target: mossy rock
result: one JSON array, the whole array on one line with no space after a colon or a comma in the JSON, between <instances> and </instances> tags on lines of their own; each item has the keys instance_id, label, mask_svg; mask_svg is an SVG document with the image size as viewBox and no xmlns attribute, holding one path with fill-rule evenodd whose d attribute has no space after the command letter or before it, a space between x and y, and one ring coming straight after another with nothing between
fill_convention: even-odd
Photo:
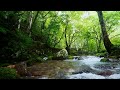
<instances>
[{"instance_id":1,"label":"mossy rock","mask_svg":"<svg viewBox=\"0 0 120 90\"><path fill-rule=\"evenodd\" d=\"M107 58L104 58L99 61L101 62L107 62L111 61Z\"/></svg>"},{"instance_id":2,"label":"mossy rock","mask_svg":"<svg viewBox=\"0 0 120 90\"><path fill-rule=\"evenodd\" d=\"M64 49L60 50L59 52L57 52L55 56L60 58L63 57L64 58L68 56L68 53L66 49Z\"/></svg>"},{"instance_id":3,"label":"mossy rock","mask_svg":"<svg viewBox=\"0 0 120 90\"><path fill-rule=\"evenodd\" d=\"M15 69L7 68L8 67L3 67L1 68L0 69L0 79L17 79L18 77L17 73Z\"/></svg>"}]
</instances>

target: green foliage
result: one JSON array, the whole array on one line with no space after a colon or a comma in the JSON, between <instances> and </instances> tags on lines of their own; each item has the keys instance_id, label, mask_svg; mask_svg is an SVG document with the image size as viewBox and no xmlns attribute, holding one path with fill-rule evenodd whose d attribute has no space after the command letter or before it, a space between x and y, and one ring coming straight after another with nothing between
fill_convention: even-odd
<instances>
[{"instance_id":1,"label":"green foliage","mask_svg":"<svg viewBox=\"0 0 120 90\"><path fill-rule=\"evenodd\" d=\"M17 37L21 42L22 43L24 44L24 48L26 45L26 47L31 45L32 43L32 38L31 38L23 32L18 31L16 35Z\"/></svg>"},{"instance_id":2,"label":"green foliage","mask_svg":"<svg viewBox=\"0 0 120 90\"><path fill-rule=\"evenodd\" d=\"M13 58L18 58L18 60L21 59L25 59L26 58L27 59L28 54L28 50L27 49L31 47L32 43L32 39L29 37L27 37L29 36L24 33L20 31L16 32L15 36L12 38L11 39L9 43L8 44L7 50L8 48L11 52L11 56L12 54Z\"/></svg>"},{"instance_id":3,"label":"green foliage","mask_svg":"<svg viewBox=\"0 0 120 90\"><path fill-rule=\"evenodd\" d=\"M120 46L119 45L115 45L111 48L112 50L111 55L118 56L120 55Z\"/></svg>"},{"instance_id":4,"label":"green foliage","mask_svg":"<svg viewBox=\"0 0 120 90\"><path fill-rule=\"evenodd\" d=\"M15 69L7 68L0 68L0 79L17 79L17 74Z\"/></svg>"},{"instance_id":5,"label":"green foliage","mask_svg":"<svg viewBox=\"0 0 120 90\"><path fill-rule=\"evenodd\" d=\"M48 56L48 60L52 60L53 56Z\"/></svg>"},{"instance_id":6,"label":"green foliage","mask_svg":"<svg viewBox=\"0 0 120 90\"><path fill-rule=\"evenodd\" d=\"M0 27L0 33L6 34L8 30L4 28Z\"/></svg>"},{"instance_id":7,"label":"green foliage","mask_svg":"<svg viewBox=\"0 0 120 90\"><path fill-rule=\"evenodd\" d=\"M96 56L102 57L106 57L107 56L107 52L100 52L102 53L97 53Z\"/></svg>"},{"instance_id":8,"label":"green foliage","mask_svg":"<svg viewBox=\"0 0 120 90\"><path fill-rule=\"evenodd\" d=\"M74 59L74 57L70 55L68 55L67 59Z\"/></svg>"},{"instance_id":9,"label":"green foliage","mask_svg":"<svg viewBox=\"0 0 120 90\"><path fill-rule=\"evenodd\" d=\"M10 63L0 63L0 67L7 67L9 64Z\"/></svg>"},{"instance_id":10,"label":"green foliage","mask_svg":"<svg viewBox=\"0 0 120 90\"><path fill-rule=\"evenodd\" d=\"M0 11L0 38L1 36L0 43L0 47L1 49L0 54L0 58L1 58L0 62L10 62L26 60L31 60L27 63L37 62L36 60L40 61L41 62L43 57L47 55L49 60L50 60L55 57L58 57L53 55L54 53L52 48L58 48L60 49L65 48L68 46L70 48L74 48L73 50L71 49L71 54L73 55L77 55L78 48L79 49L81 49L81 52L92 53L96 53L100 52L105 49L104 45L102 41L102 36L98 19L97 14L95 11L39 11L38 15L35 21L35 17L38 11ZM103 13L105 21L108 34L112 43L119 46L120 44L119 38L117 34L119 33L119 18L120 20L119 14L119 10L118 12L114 11L108 12L110 11L104 11ZM27 29L29 28L31 18L32 20L31 25L31 29ZM66 26L67 28L65 33L65 30ZM65 40L65 36L66 34L66 38ZM44 56L41 58L39 57ZM100 54L97 55L100 56ZM17 27L20 26L19 28Z\"/></svg>"},{"instance_id":11,"label":"green foliage","mask_svg":"<svg viewBox=\"0 0 120 90\"><path fill-rule=\"evenodd\" d=\"M104 58L99 61L101 62L109 62L109 59L108 58Z\"/></svg>"},{"instance_id":12,"label":"green foliage","mask_svg":"<svg viewBox=\"0 0 120 90\"><path fill-rule=\"evenodd\" d=\"M77 52L76 48L71 48L70 51L70 55L78 55L78 50Z\"/></svg>"},{"instance_id":13,"label":"green foliage","mask_svg":"<svg viewBox=\"0 0 120 90\"><path fill-rule=\"evenodd\" d=\"M27 65L30 66L36 63L40 63L44 61L42 57L38 56L35 56L31 58L31 59L27 61Z\"/></svg>"}]
</instances>

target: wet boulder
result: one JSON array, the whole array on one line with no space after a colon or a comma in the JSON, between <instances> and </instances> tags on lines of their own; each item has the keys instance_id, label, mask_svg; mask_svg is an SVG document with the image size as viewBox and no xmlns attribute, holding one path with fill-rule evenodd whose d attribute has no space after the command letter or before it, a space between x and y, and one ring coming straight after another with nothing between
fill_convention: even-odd
<instances>
[{"instance_id":1,"label":"wet boulder","mask_svg":"<svg viewBox=\"0 0 120 90\"><path fill-rule=\"evenodd\" d=\"M87 73L94 72L94 71L90 66L86 65L81 65L80 67L73 72L72 73L72 74L76 74Z\"/></svg>"},{"instance_id":2,"label":"wet boulder","mask_svg":"<svg viewBox=\"0 0 120 90\"><path fill-rule=\"evenodd\" d=\"M107 70L108 69L112 69L116 68L116 65L112 64L103 64L99 65L95 65L94 67L98 69Z\"/></svg>"},{"instance_id":3,"label":"wet boulder","mask_svg":"<svg viewBox=\"0 0 120 90\"><path fill-rule=\"evenodd\" d=\"M113 74L113 72L109 70L104 70L106 71L102 71L98 73L98 75L105 76L109 76Z\"/></svg>"},{"instance_id":4,"label":"wet boulder","mask_svg":"<svg viewBox=\"0 0 120 90\"><path fill-rule=\"evenodd\" d=\"M82 60L83 58L79 56L78 59L78 60Z\"/></svg>"},{"instance_id":5,"label":"wet boulder","mask_svg":"<svg viewBox=\"0 0 120 90\"><path fill-rule=\"evenodd\" d=\"M74 59L77 60L81 60L84 59L80 56L74 56Z\"/></svg>"}]
</instances>

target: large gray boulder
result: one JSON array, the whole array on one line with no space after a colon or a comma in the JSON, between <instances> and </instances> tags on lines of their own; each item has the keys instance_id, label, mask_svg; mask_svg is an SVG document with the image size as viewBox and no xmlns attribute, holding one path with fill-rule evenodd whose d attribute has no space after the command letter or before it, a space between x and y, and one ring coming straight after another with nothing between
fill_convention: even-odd
<instances>
[{"instance_id":1,"label":"large gray boulder","mask_svg":"<svg viewBox=\"0 0 120 90\"><path fill-rule=\"evenodd\" d=\"M55 60L63 60L67 58L68 57L68 53L66 49L63 49L58 52L56 54L52 59Z\"/></svg>"},{"instance_id":2,"label":"large gray boulder","mask_svg":"<svg viewBox=\"0 0 120 90\"><path fill-rule=\"evenodd\" d=\"M58 52L57 53L57 57L61 57L61 56L65 58L68 56L68 53L66 49L63 49Z\"/></svg>"}]
</instances>

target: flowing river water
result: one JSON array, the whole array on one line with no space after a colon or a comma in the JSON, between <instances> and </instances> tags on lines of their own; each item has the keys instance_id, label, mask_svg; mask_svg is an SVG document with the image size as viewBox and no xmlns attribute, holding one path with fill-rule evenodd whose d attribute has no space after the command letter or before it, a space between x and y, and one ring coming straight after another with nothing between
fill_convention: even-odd
<instances>
[{"instance_id":1,"label":"flowing river water","mask_svg":"<svg viewBox=\"0 0 120 90\"><path fill-rule=\"evenodd\" d=\"M24 80L24 78L27 79L120 79L120 60L114 61L113 63L112 58L111 60L110 58L111 62L100 62L100 61L102 58L95 56L74 56L74 59L68 59L63 61L59 60L55 60L55 61L53 60L49 61L49 60L43 63L39 63L32 66L28 67L28 69L31 74L30 76L23 77Z\"/></svg>"},{"instance_id":2,"label":"flowing river water","mask_svg":"<svg viewBox=\"0 0 120 90\"><path fill-rule=\"evenodd\" d=\"M66 75L66 79L120 79L120 62L116 61L118 62L100 62L101 58L100 57L92 56L83 56L82 55L81 60L75 59L75 57L78 57L76 56L75 55L73 60L65 60L68 62L78 62L74 65L76 65L76 69L70 71L73 73L69 75Z\"/></svg>"}]
</instances>

